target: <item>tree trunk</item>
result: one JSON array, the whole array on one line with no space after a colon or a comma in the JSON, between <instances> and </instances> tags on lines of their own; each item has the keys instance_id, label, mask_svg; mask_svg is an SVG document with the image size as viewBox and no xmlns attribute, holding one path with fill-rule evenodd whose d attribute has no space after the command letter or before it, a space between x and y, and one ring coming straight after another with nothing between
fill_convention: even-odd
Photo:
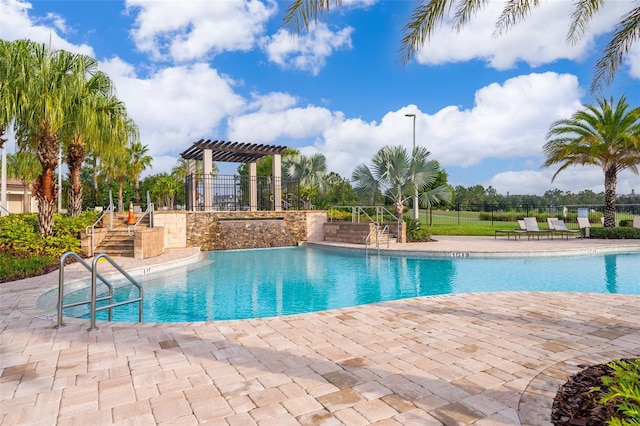
<instances>
[{"instance_id":1,"label":"tree trunk","mask_svg":"<svg viewBox=\"0 0 640 426\"><path fill-rule=\"evenodd\" d=\"M38 137L37 155L42 167L42 174L36 178L33 188L38 204L39 212L39 230L45 236L49 236L53 235L53 216L58 190L54 176L58 160L57 156L58 152L57 139L55 134L49 132L48 125L45 124Z\"/></svg>"},{"instance_id":2,"label":"tree trunk","mask_svg":"<svg viewBox=\"0 0 640 426\"><path fill-rule=\"evenodd\" d=\"M27 213L30 212L30 203L29 190L30 184L24 181L22 181L23 187L23 213Z\"/></svg>"},{"instance_id":3,"label":"tree trunk","mask_svg":"<svg viewBox=\"0 0 640 426\"><path fill-rule=\"evenodd\" d=\"M123 196L123 179L119 179L118 182L119 182L118 199L118 211L120 212L124 211Z\"/></svg>"},{"instance_id":4,"label":"tree trunk","mask_svg":"<svg viewBox=\"0 0 640 426\"><path fill-rule=\"evenodd\" d=\"M399 220L402 220L402 216L404 208L404 206L402 202L396 202L394 204L396 216Z\"/></svg>"},{"instance_id":5,"label":"tree trunk","mask_svg":"<svg viewBox=\"0 0 640 426\"><path fill-rule=\"evenodd\" d=\"M616 198L617 174L616 168L612 166L605 170L605 200L604 223L604 227L615 227L615 220L616 206L615 208Z\"/></svg>"},{"instance_id":6,"label":"tree trunk","mask_svg":"<svg viewBox=\"0 0 640 426\"><path fill-rule=\"evenodd\" d=\"M76 217L80 215L82 211L82 186L80 178L80 174L85 155L84 145L81 137L74 137L74 139L67 149L67 161L69 169L68 175L69 177L69 215L72 217Z\"/></svg>"},{"instance_id":7,"label":"tree trunk","mask_svg":"<svg viewBox=\"0 0 640 426\"><path fill-rule=\"evenodd\" d=\"M135 180L135 196L136 204L140 204L140 194L139 177L140 176L136 175Z\"/></svg>"},{"instance_id":8,"label":"tree trunk","mask_svg":"<svg viewBox=\"0 0 640 426\"><path fill-rule=\"evenodd\" d=\"M94 153L93 170L93 187L94 207L95 207L99 205L99 199L98 194L99 190L98 183L98 172L97 161L98 161Z\"/></svg>"}]
</instances>

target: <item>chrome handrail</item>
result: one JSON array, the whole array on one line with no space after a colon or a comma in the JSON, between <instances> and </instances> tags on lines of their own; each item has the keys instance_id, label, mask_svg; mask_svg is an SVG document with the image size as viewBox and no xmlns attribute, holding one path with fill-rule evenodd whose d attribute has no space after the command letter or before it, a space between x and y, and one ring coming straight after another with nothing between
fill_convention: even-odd
<instances>
[{"instance_id":1,"label":"chrome handrail","mask_svg":"<svg viewBox=\"0 0 640 426\"><path fill-rule=\"evenodd\" d=\"M154 204L150 200L150 196L147 190L147 207L139 219L133 225L129 225L127 228L128 235L132 235L132 231L135 230L136 226L140 224L147 214L149 215L149 227L152 228L154 227Z\"/></svg>"},{"instance_id":2,"label":"chrome handrail","mask_svg":"<svg viewBox=\"0 0 640 426\"><path fill-rule=\"evenodd\" d=\"M6 212L6 215L10 215L12 213L2 205L0 205L0 214L2 211Z\"/></svg>"},{"instance_id":3,"label":"chrome handrail","mask_svg":"<svg viewBox=\"0 0 640 426\"><path fill-rule=\"evenodd\" d=\"M68 257L73 257L83 266L92 273L92 267L74 252L67 252L61 256L59 264L58 300L57 303L57 323L56 328L64 326L62 317L64 308L74 307L86 304L90 302L90 300L80 302L76 302L65 305L63 304L64 292L64 266ZM100 298L99 300L110 300L113 295L113 288L109 282L100 274L96 274L96 277L100 279L109 289L109 297ZM111 319L111 311L109 311L109 322Z\"/></svg>"},{"instance_id":4,"label":"chrome handrail","mask_svg":"<svg viewBox=\"0 0 640 426\"><path fill-rule=\"evenodd\" d=\"M102 310L109 309L109 313L115 307L137 302L139 307L139 322L142 322L143 318L143 291L142 286L135 281L130 275L106 254L102 253L94 257L92 265L91 299L91 317L90 326L87 331L90 331L97 328L95 324L96 318L96 312ZM120 302L110 303L104 306L96 307L96 289L97 265L100 259L106 259L109 263L135 286L138 290L138 297Z\"/></svg>"}]
</instances>

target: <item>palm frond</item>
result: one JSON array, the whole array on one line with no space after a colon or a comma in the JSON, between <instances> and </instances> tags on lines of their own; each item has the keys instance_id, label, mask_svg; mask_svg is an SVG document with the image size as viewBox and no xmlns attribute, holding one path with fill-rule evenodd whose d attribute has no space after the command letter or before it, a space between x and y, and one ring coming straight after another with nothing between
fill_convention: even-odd
<instances>
[{"instance_id":1,"label":"palm frond","mask_svg":"<svg viewBox=\"0 0 640 426\"><path fill-rule=\"evenodd\" d=\"M604 0L579 0L575 2L575 7L572 15L572 19L567 37L567 41L575 45L583 36L586 31L588 23L592 17L604 4Z\"/></svg>"},{"instance_id":2,"label":"palm frond","mask_svg":"<svg viewBox=\"0 0 640 426\"><path fill-rule=\"evenodd\" d=\"M420 4L413 12L408 22L403 29L403 36L399 50L401 63L405 64L409 63L417 51L421 49L430 38L431 34L436 30L443 21L446 13L450 10L455 2L455 0L432 0Z\"/></svg>"},{"instance_id":3,"label":"palm frond","mask_svg":"<svg viewBox=\"0 0 640 426\"><path fill-rule=\"evenodd\" d=\"M636 7L623 17L616 27L612 38L606 47L603 54L597 62L594 68L594 75L591 85L591 92L594 93L600 92L603 84L609 85L612 81L618 68L624 61L632 45L640 39L640 7Z\"/></svg>"},{"instance_id":4,"label":"palm frond","mask_svg":"<svg viewBox=\"0 0 640 426\"><path fill-rule=\"evenodd\" d=\"M512 27L523 20L530 12L535 7L539 5L539 0L509 0L506 4L496 24L496 28L493 35L498 36L503 34L508 31Z\"/></svg>"},{"instance_id":5,"label":"palm frond","mask_svg":"<svg viewBox=\"0 0 640 426\"><path fill-rule=\"evenodd\" d=\"M319 16L326 12L328 13L332 7L338 7L342 5L342 0L295 0L285 9L284 25L291 27L296 33L300 33L303 29L308 31L311 22L317 22Z\"/></svg>"}]
</instances>

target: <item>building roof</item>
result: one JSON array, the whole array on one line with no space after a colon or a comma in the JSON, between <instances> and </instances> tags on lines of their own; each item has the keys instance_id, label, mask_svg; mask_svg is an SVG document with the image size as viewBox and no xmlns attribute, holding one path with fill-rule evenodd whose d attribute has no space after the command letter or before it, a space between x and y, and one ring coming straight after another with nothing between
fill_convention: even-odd
<instances>
[{"instance_id":1,"label":"building roof","mask_svg":"<svg viewBox=\"0 0 640 426\"><path fill-rule=\"evenodd\" d=\"M204 150L212 150L212 161L225 162L247 163L259 161L263 157L269 155L278 154L282 155L286 150L287 146L278 146L258 144L234 142L222 141L215 140L215 141L201 139L200 141L194 142L192 146L181 153L182 159L203 160Z\"/></svg>"}]
</instances>

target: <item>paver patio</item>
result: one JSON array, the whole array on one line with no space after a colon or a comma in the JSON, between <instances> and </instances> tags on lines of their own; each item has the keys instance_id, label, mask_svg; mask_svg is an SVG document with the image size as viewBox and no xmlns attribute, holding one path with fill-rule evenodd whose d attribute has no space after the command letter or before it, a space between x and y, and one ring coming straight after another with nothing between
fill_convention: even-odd
<instances>
[{"instance_id":1,"label":"paver patio","mask_svg":"<svg viewBox=\"0 0 640 426\"><path fill-rule=\"evenodd\" d=\"M549 424L550 405L559 385L581 365L625 357L640 357L640 295L518 292L514 293L481 293L416 298L300 315L251 320L187 323L98 323L99 329L88 332L88 320L67 319L65 327L54 329L55 317L36 308L36 298L57 285L57 273L0 285L0 425L107 424L320 425L520 425L542 425ZM593 241L589 240L517 241L504 239L439 237L439 242L392 246L394 250L437 251L442 255L522 254L537 255L596 253L623 249L640 251L639 241ZM117 259L129 272L151 272L199 258L197 251L187 249L168 252L160 257L146 260ZM69 267L68 277L82 276Z\"/></svg>"}]
</instances>

